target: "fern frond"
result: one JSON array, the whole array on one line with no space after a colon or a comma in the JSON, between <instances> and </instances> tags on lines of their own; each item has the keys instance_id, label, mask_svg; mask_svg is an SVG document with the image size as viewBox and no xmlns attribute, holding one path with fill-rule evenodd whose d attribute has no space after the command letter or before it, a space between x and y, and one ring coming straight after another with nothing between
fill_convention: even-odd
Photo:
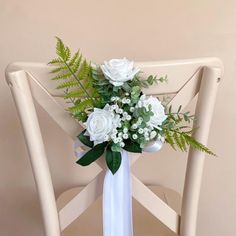
<instances>
[{"instance_id":1,"label":"fern frond","mask_svg":"<svg viewBox=\"0 0 236 236\"><path fill-rule=\"evenodd\" d=\"M73 56L70 61L68 65L71 66L73 66L75 62L78 58L80 55L79 56L79 51L77 51Z\"/></svg>"},{"instance_id":2,"label":"fern frond","mask_svg":"<svg viewBox=\"0 0 236 236\"><path fill-rule=\"evenodd\" d=\"M72 75L71 72L66 72L68 73L59 74L56 76L51 79L53 80L59 80L64 79L71 78Z\"/></svg>"},{"instance_id":3,"label":"fern frond","mask_svg":"<svg viewBox=\"0 0 236 236\"><path fill-rule=\"evenodd\" d=\"M78 83L76 80L73 79L62 83L55 88L59 89L69 89L80 85Z\"/></svg>"},{"instance_id":4,"label":"fern frond","mask_svg":"<svg viewBox=\"0 0 236 236\"><path fill-rule=\"evenodd\" d=\"M192 137L188 135L184 134L184 137L188 145L189 145L193 148L198 150L202 152L204 152L210 155L216 156L216 154L212 152L209 148L204 145L196 140Z\"/></svg>"},{"instance_id":5,"label":"fern frond","mask_svg":"<svg viewBox=\"0 0 236 236\"><path fill-rule=\"evenodd\" d=\"M180 136L177 132L174 132L173 135L173 137L178 148L182 151L184 151L184 149L180 138L181 134Z\"/></svg>"},{"instance_id":6,"label":"fern frond","mask_svg":"<svg viewBox=\"0 0 236 236\"><path fill-rule=\"evenodd\" d=\"M76 91L67 92L65 96L64 94L64 98L66 99L73 98L82 98L80 97L84 96L84 91L80 90L76 90Z\"/></svg>"},{"instance_id":7,"label":"fern frond","mask_svg":"<svg viewBox=\"0 0 236 236\"><path fill-rule=\"evenodd\" d=\"M171 146L174 150L176 150L175 143L173 138L171 134L168 130L165 130L166 140Z\"/></svg>"},{"instance_id":8,"label":"fern frond","mask_svg":"<svg viewBox=\"0 0 236 236\"><path fill-rule=\"evenodd\" d=\"M64 44L62 40L58 37L56 37L57 41L56 48L56 52L59 57L64 61L68 61L70 58L71 54L70 49L66 46Z\"/></svg>"},{"instance_id":9,"label":"fern frond","mask_svg":"<svg viewBox=\"0 0 236 236\"><path fill-rule=\"evenodd\" d=\"M93 107L93 99L89 98L88 98L69 108L68 108L71 113L74 114L84 111L86 108Z\"/></svg>"},{"instance_id":10,"label":"fern frond","mask_svg":"<svg viewBox=\"0 0 236 236\"><path fill-rule=\"evenodd\" d=\"M56 67L49 72L53 74L54 73L57 73L65 70L68 68L66 66L62 65L63 66Z\"/></svg>"},{"instance_id":11,"label":"fern frond","mask_svg":"<svg viewBox=\"0 0 236 236\"><path fill-rule=\"evenodd\" d=\"M63 63L61 59L59 58L54 58L56 59L52 59L49 63L48 61L48 65L52 65L59 64Z\"/></svg>"}]
</instances>

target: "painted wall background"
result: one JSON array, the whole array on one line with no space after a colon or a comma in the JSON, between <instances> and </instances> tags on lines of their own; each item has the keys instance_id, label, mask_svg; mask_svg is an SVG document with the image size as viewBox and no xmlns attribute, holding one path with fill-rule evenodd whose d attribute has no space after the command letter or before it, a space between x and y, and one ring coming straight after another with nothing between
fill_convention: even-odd
<instances>
[{"instance_id":1,"label":"painted wall background","mask_svg":"<svg viewBox=\"0 0 236 236\"><path fill-rule=\"evenodd\" d=\"M77 0L62 1L8 0L0 0L0 161L0 235L7 236L43 235L41 216L33 178L20 126L9 90L4 79L4 70L9 62L18 61L49 61L54 55L55 35L62 37L67 44L73 49L81 48L84 55L93 61L101 62L105 59L121 57L125 56L136 61L178 59L211 56L221 57L225 66L225 75L220 87L209 140L209 146L220 156L216 159L207 158L204 172L199 211L197 236L208 236L235 235L236 189L235 185L236 175L236 153L233 147L235 138L236 126L236 115L234 104L236 97L236 2L232 0L189 1L185 0L176 1L170 0L163 1L157 0L118 0L85 1ZM93 178L99 170L95 165L85 169L75 166L71 148L72 142L50 119L40 107L38 107L42 130L56 186L61 189L68 183L72 186L84 183ZM156 155L147 155L136 164L133 171L147 183L158 183L182 191L186 156L166 149ZM72 168L71 179L65 178L68 174L66 170Z\"/></svg>"}]
</instances>

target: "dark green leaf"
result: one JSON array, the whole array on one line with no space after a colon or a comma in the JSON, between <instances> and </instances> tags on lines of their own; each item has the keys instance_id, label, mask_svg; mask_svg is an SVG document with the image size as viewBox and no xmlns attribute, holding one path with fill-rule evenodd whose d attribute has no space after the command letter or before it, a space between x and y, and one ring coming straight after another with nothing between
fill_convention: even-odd
<instances>
[{"instance_id":1,"label":"dark green leaf","mask_svg":"<svg viewBox=\"0 0 236 236\"><path fill-rule=\"evenodd\" d=\"M129 152L140 153L142 153L142 150L139 144L135 142L133 142L129 139L128 138L125 142L125 144L124 149Z\"/></svg>"},{"instance_id":2,"label":"dark green leaf","mask_svg":"<svg viewBox=\"0 0 236 236\"><path fill-rule=\"evenodd\" d=\"M78 164L84 166L86 166L97 160L104 152L106 145L107 147L107 142L103 142L105 143L98 144L95 146L90 150L76 162Z\"/></svg>"},{"instance_id":3,"label":"dark green leaf","mask_svg":"<svg viewBox=\"0 0 236 236\"><path fill-rule=\"evenodd\" d=\"M87 131L85 130L83 131L78 135L78 139L85 145L91 148L93 147L94 143L91 141L90 140L89 136L84 135L84 133Z\"/></svg>"},{"instance_id":4,"label":"dark green leaf","mask_svg":"<svg viewBox=\"0 0 236 236\"><path fill-rule=\"evenodd\" d=\"M114 175L119 168L121 164L121 154L120 152L116 152L112 151L110 146L108 146L106 152L106 162L108 167Z\"/></svg>"}]
</instances>

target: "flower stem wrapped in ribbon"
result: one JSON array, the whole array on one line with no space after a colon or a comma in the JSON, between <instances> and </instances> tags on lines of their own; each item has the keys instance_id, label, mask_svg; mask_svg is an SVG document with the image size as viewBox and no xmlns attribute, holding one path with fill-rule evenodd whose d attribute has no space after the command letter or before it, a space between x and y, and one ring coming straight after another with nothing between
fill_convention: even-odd
<instances>
[{"instance_id":1,"label":"flower stem wrapped in ribbon","mask_svg":"<svg viewBox=\"0 0 236 236\"><path fill-rule=\"evenodd\" d=\"M80 141L91 149L80 158L77 163L83 166L89 165L100 157L105 153L106 163L111 172L115 175L121 164L121 153L123 149L124 151L140 153L152 142L165 142L171 145L175 149L186 151L188 146L192 147L209 154L214 155L207 147L193 139L191 135L193 131L190 124L194 117L188 112L182 112L181 104L177 113L171 113L171 107L167 108L157 97L147 96L142 92L142 88L146 88L155 84L159 84L167 81L166 76L160 77L150 75L145 79L140 77L140 69L134 67L134 63L125 58L106 61L101 65L95 66L85 60L78 51L72 56L69 48L65 46L61 39L57 38L56 52L58 57L48 63L56 67L51 72L57 75L51 79L62 81L57 89L63 89L65 94L64 98L71 103L69 110L75 119L85 124L86 128L78 137ZM183 121L188 124L183 126Z\"/></svg>"}]
</instances>

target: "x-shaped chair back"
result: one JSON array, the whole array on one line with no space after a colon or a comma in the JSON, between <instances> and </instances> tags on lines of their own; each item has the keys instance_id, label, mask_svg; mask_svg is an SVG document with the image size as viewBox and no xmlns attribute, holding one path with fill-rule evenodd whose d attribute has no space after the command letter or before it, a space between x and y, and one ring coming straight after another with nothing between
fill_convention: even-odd
<instances>
[{"instance_id":1,"label":"x-shaped chair back","mask_svg":"<svg viewBox=\"0 0 236 236\"><path fill-rule=\"evenodd\" d=\"M38 102L59 126L73 139L82 131L84 127L73 119L68 112L65 111L66 104L62 97L61 91L55 89L55 81L51 81L49 72L51 68L45 64L39 63L20 63L10 64L6 70L6 78L11 90L16 105L23 129L40 200L44 223L46 236L57 236L89 207L102 193L103 180L106 168L101 158L97 162L103 169L91 182L87 184L81 192L76 196L63 208L58 213L52 181L35 107L34 100ZM168 105L172 105L172 110L176 112L180 104L183 108L197 95L198 95L195 113L197 123L193 125L200 127L194 134L195 139L206 145L218 86L223 70L222 62L216 58L205 58L198 59L157 62L143 62L135 64L147 75L168 76L168 84L155 85L143 91L149 95L169 95L172 97ZM141 204L152 214L173 231L182 236L195 236L198 203L204 160L204 154L190 148L189 153L184 186L181 215L179 215L148 188L136 177L132 174L132 185L133 197ZM138 159L140 155L131 154L131 164Z\"/></svg>"}]
</instances>

